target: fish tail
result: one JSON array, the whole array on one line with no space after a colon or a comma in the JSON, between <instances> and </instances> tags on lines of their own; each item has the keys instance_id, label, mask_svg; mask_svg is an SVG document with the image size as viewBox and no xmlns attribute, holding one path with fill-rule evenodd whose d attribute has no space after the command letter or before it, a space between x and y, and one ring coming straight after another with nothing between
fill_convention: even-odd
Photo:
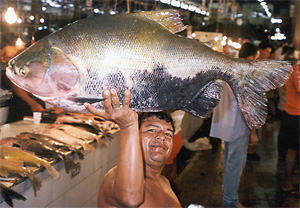
<instances>
[{"instance_id":1,"label":"fish tail","mask_svg":"<svg viewBox=\"0 0 300 208\"><path fill-rule=\"evenodd\" d=\"M292 72L292 68L290 63L284 61L276 60L257 60L249 62L248 64L239 64L238 68L242 69L235 72L236 78L237 82L232 87L234 93L237 100L238 100L238 104L245 119L247 124L251 129L255 129L261 127L265 123L267 115L267 104L266 91L272 90L284 85L287 80Z\"/></svg>"},{"instance_id":2,"label":"fish tail","mask_svg":"<svg viewBox=\"0 0 300 208\"><path fill-rule=\"evenodd\" d=\"M25 201L26 199L25 197L12 189L5 186L6 185L1 184L1 195L6 203L11 207L13 207L13 204L12 199L16 199Z\"/></svg>"},{"instance_id":3,"label":"fish tail","mask_svg":"<svg viewBox=\"0 0 300 208\"><path fill-rule=\"evenodd\" d=\"M95 148L91 145L85 142L84 142L82 146L83 146L83 149L90 152L94 152L95 150Z\"/></svg>"},{"instance_id":4,"label":"fish tail","mask_svg":"<svg viewBox=\"0 0 300 208\"><path fill-rule=\"evenodd\" d=\"M32 184L32 185L34 192L35 198L36 196L36 194L39 189L40 191L40 189L42 186L42 181L36 176L32 173L30 173L27 175Z\"/></svg>"},{"instance_id":5,"label":"fish tail","mask_svg":"<svg viewBox=\"0 0 300 208\"><path fill-rule=\"evenodd\" d=\"M50 178L57 179L61 178L60 177L60 174L59 173L52 165L48 164L44 165L44 166L47 170L50 176Z\"/></svg>"},{"instance_id":6,"label":"fish tail","mask_svg":"<svg viewBox=\"0 0 300 208\"><path fill-rule=\"evenodd\" d=\"M75 162L71 159L65 156L63 156L63 159L65 168L67 175L70 171L70 170L75 168L76 166Z\"/></svg>"}]
</instances>

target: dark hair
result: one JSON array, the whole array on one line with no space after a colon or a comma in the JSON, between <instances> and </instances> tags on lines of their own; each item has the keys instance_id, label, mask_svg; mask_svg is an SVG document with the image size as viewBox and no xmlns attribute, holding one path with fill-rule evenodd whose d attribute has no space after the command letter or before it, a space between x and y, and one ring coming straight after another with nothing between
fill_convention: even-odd
<instances>
[{"instance_id":1,"label":"dark hair","mask_svg":"<svg viewBox=\"0 0 300 208\"><path fill-rule=\"evenodd\" d=\"M246 58L250 56L256 56L258 49L254 44L247 42L243 44L239 52L239 58Z\"/></svg>"},{"instance_id":2,"label":"dark hair","mask_svg":"<svg viewBox=\"0 0 300 208\"><path fill-rule=\"evenodd\" d=\"M33 36L35 41L37 41L48 35L52 33L52 31L48 29L44 29L42 30L38 30L34 32Z\"/></svg>"},{"instance_id":3,"label":"dark hair","mask_svg":"<svg viewBox=\"0 0 300 208\"><path fill-rule=\"evenodd\" d=\"M175 128L173 119L172 118L169 113L163 112L141 112L143 113L139 113L139 118L138 120L139 124L139 128L140 128L144 121L145 120L151 117L156 117L161 120L165 120L166 122L171 123L173 129L173 133L175 132Z\"/></svg>"},{"instance_id":4,"label":"dark hair","mask_svg":"<svg viewBox=\"0 0 300 208\"><path fill-rule=\"evenodd\" d=\"M264 49L268 48L272 48L270 44L267 42L262 42L258 45L259 49L265 50Z\"/></svg>"}]
</instances>

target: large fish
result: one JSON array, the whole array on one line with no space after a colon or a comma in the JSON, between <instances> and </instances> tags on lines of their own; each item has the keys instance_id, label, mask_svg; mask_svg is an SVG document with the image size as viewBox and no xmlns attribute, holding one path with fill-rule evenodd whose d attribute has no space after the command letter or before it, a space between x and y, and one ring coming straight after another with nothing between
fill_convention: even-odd
<instances>
[{"instance_id":1,"label":"large fish","mask_svg":"<svg viewBox=\"0 0 300 208\"><path fill-rule=\"evenodd\" d=\"M9 79L19 86L45 101L68 111L77 112L87 112L82 102L91 102L95 107L103 108L103 103L98 99L102 97L103 89L116 88L122 101L125 88L131 90L131 107L137 111L183 110L199 117L207 117L220 99L221 89L220 80L227 82L232 88L239 105L248 125L252 128L260 127L265 121L267 114L267 101L265 92L283 85L288 78L291 71L289 64L279 61L250 61L242 59L235 59L216 52L198 41L185 38L175 34L185 29L178 12L174 10L164 10L135 13L131 14L105 15L97 16L77 21L44 38L10 61L6 73Z\"/></svg>"}]
</instances>

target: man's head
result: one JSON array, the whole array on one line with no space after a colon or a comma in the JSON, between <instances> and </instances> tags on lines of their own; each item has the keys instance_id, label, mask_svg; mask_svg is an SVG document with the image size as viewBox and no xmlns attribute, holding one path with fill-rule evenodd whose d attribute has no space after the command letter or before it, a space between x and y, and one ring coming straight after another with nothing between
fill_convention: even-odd
<instances>
[{"instance_id":1,"label":"man's head","mask_svg":"<svg viewBox=\"0 0 300 208\"><path fill-rule=\"evenodd\" d=\"M243 44L239 52L239 58L242 58L255 60L257 57L258 53L258 49L254 44L247 42Z\"/></svg>"},{"instance_id":2,"label":"man's head","mask_svg":"<svg viewBox=\"0 0 300 208\"><path fill-rule=\"evenodd\" d=\"M168 113L160 112L149 112L147 113L143 113L139 114L139 119L140 139L142 147L145 162L147 166L160 167L162 168L166 160L171 153L173 146L173 138L175 129L173 121L171 117Z\"/></svg>"},{"instance_id":3,"label":"man's head","mask_svg":"<svg viewBox=\"0 0 300 208\"><path fill-rule=\"evenodd\" d=\"M139 128L141 128L141 126L144 121L145 120L150 117L153 117L154 116L161 120L164 120L172 125L173 129L173 133L175 132L175 128L173 119L172 118L169 113L163 112L142 112L144 113L140 113L139 116L138 120L139 124Z\"/></svg>"},{"instance_id":4,"label":"man's head","mask_svg":"<svg viewBox=\"0 0 300 208\"><path fill-rule=\"evenodd\" d=\"M270 57L271 49L271 45L269 43L265 42L261 42L259 45L259 50L260 54L259 58L262 59L268 59Z\"/></svg>"}]
</instances>

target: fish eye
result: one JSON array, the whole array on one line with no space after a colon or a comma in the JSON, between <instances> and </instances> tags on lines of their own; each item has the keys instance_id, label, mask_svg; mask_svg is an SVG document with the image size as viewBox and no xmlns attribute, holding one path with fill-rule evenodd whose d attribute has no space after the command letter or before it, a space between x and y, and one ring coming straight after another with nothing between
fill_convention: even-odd
<instances>
[{"instance_id":1,"label":"fish eye","mask_svg":"<svg viewBox=\"0 0 300 208\"><path fill-rule=\"evenodd\" d=\"M23 67L18 68L17 72L19 73L17 74L24 77L28 74L29 70L27 66L23 66Z\"/></svg>"}]
</instances>

